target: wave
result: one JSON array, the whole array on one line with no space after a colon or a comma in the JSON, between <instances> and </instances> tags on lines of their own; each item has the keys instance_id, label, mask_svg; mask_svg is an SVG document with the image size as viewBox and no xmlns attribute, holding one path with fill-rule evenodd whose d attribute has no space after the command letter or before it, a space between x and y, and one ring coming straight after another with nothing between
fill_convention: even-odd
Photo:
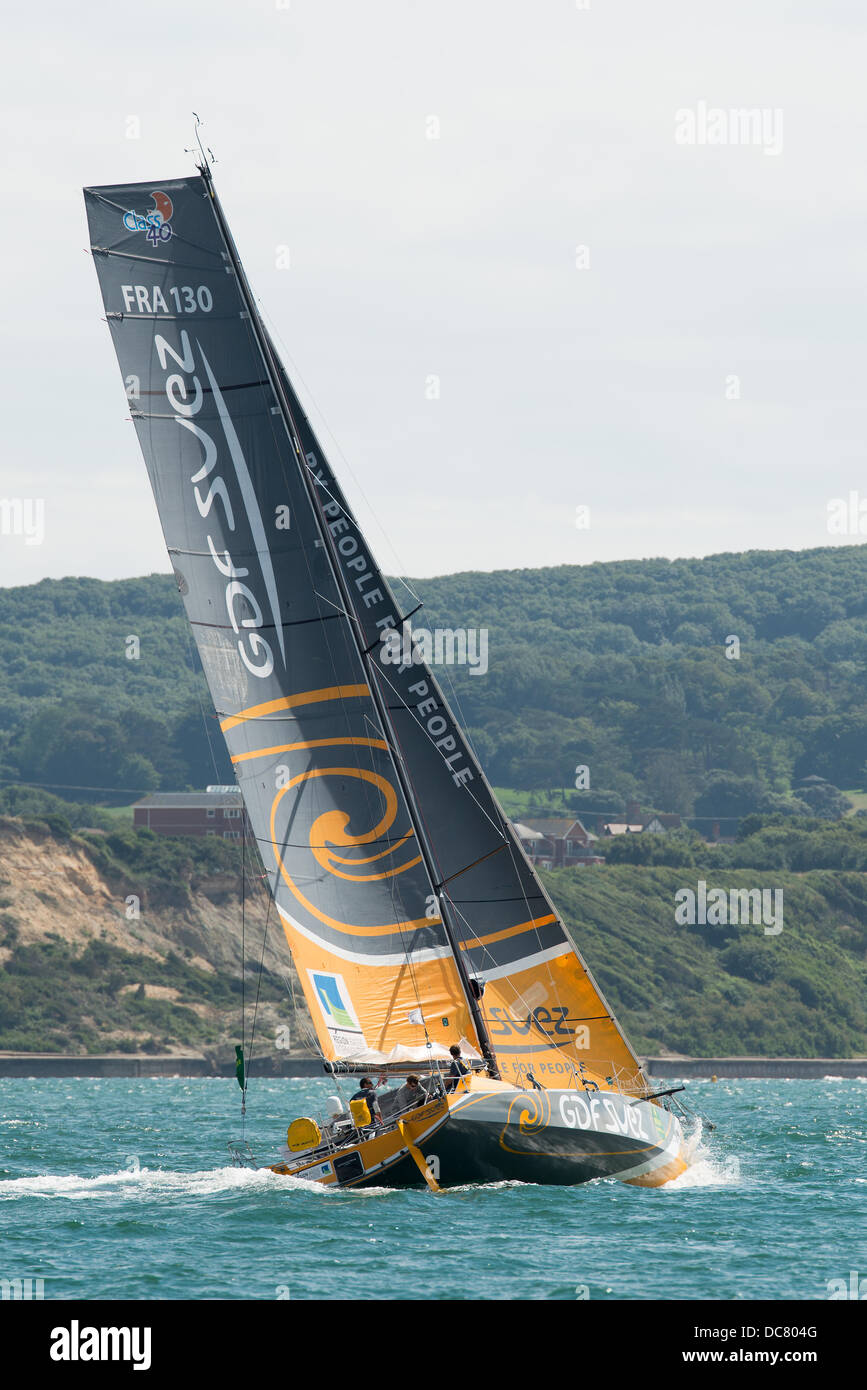
<instances>
[{"instance_id":1,"label":"wave","mask_svg":"<svg viewBox=\"0 0 867 1390\"><path fill-rule=\"evenodd\" d=\"M742 1185L742 1180L739 1161L735 1158L721 1159L717 1156L699 1153L681 1175L665 1184L658 1190L665 1193L688 1189L712 1187L728 1187Z\"/></svg>"},{"instance_id":2,"label":"wave","mask_svg":"<svg viewBox=\"0 0 867 1390\"><path fill-rule=\"evenodd\" d=\"M43 1174L0 1181L0 1201L27 1198L82 1200L114 1195L135 1198L149 1199L156 1195L176 1193L188 1196L211 1196L225 1191L256 1189L326 1191L316 1184L298 1179L274 1174L268 1170L230 1167L189 1172L142 1168L135 1170L126 1169L88 1177L72 1174Z\"/></svg>"},{"instance_id":3,"label":"wave","mask_svg":"<svg viewBox=\"0 0 867 1390\"><path fill-rule=\"evenodd\" d=\"M687 1167L682 1174L666 1183L658 1190L662 1192L682 1191L688 1189L739 1185L742 1179L740 1159L733 1155L722 1155L710 1148L704 1137L704 1127L700 1117L695 1116L689 1129L684 1133Z\"/></svg>"}]
</instances>

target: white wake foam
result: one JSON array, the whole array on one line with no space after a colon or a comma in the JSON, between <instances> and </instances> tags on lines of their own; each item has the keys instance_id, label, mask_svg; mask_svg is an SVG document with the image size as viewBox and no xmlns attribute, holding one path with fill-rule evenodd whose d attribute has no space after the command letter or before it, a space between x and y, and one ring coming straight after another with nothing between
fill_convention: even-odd
<instances>
[{"instance_id":1,"label":"white wake foam","mask_svg":"<svg viewBox=\"0 0 867 1390\"><path fill-rule=\"evenodd\" d=\"M51 1199L83 1200L115 1195L130 1198L150 1199L157 1195L208 1196L231 1190L257 1189L325 1191L319 1184L273 1173L266 1169L235 1168L230 1166L212 1170L181 1172L156 1169L121 1170L92 1177L73 1175L38 1175L0 1181L0 1201L28 1197Z\"/></svg>"},{"instance_id":2,"label":"white wake foam","mask_svg":"<svg viewBox=\"0 0 867 1390\"><path fill-rule=\"evenodd\" d=\"M694 1157L684 1172L664 1185L658 1190L662 1192L674 1192L694 1188L739 1186L743 1182L738 1159L725 1159L700 1151Z\"/></svg>"}]
</instances>

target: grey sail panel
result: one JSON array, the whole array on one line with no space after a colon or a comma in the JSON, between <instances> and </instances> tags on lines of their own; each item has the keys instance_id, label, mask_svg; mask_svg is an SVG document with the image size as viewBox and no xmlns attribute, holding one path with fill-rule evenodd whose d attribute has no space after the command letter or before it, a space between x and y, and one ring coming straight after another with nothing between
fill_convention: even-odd
<instances>
[{"instance_id":1,"label":"grey sail panel","mask_svg":"<svg viewBox=\"0 0 867 1390\"><path fill-rule=\"evenodd\" d=\"M331 565L292 439L270 377L258 332L232 266L204 178L85 190L93 253L112 336L174 569L219 719L317 1029L328 1056L366 1056L474 1037L456 967L435 905L407 803L395 776L390 743L370 691L369 680Z\"/></svg>"}]
</instances>

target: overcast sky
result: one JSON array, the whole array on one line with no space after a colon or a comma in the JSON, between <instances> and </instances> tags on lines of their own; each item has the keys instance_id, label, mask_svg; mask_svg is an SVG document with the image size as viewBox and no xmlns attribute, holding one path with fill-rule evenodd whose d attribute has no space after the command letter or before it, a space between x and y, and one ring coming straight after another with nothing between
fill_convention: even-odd
<instances>
[{"instance_id":1,"label":"overcast sky","mask_svg":"<svg viewBox=\"0 0 867 1390\"><path fill-rule=\"evenodd\" d=\"M385 569L409 575L852 542L827 530L827 503L859 489L867 500L865 328L867 237L867 8L857 0L670 0L367 0L148 0L144 6L42 2L4 16L2 227L4 242L0 499L44 499L45 540L0 533L0 584L73 574L113 578L170 569L89 257L81 185L167 179L191 172L192 109L203 116L218 189L248 274L324 443ZM756 110L751 131L714 111ZM576 507L589 507L589 526L576 526Z\"/></svg>"}]
</instances>

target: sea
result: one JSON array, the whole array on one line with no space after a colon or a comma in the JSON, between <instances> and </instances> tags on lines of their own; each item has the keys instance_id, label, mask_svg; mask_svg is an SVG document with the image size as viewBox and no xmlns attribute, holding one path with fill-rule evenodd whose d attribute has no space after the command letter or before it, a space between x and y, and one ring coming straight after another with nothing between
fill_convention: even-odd
<instances>
[{"instance_id":1,"label":"sea","mask_svg":"<svg viewBox=\"0 0 867 1390\"><path fill-rule=\"evenodd\" d=\"M690 1170L663 1189L632 1188L607 1179L571 1188L509 1182L451 1189L332 1191L258 1169L233 1167L227 1144L245 1138L260 1165L275 1160L292 1117L322 1112L332 1080L258 1080L252 1075L243 1132L239 1088L233 1079L0 1079L0 1280L26 1280L46 1299L234 1300L824 1300L860 1286L867 1297L867 1079L696 1081L687 1083L686 1100L717 1127L702 1132Z\"/></svg>"}]
</instances>

